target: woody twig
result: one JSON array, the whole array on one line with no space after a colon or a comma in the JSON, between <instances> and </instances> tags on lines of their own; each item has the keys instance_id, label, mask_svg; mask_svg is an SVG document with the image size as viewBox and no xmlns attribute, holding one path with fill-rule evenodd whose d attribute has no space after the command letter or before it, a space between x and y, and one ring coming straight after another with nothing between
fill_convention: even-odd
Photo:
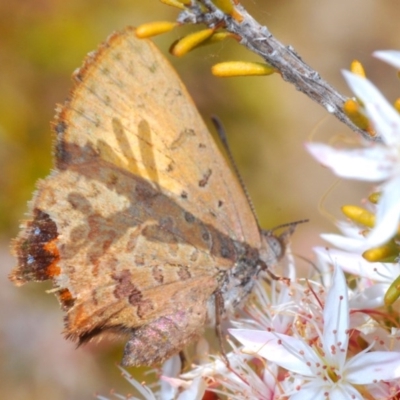
<instances>
[{"instance_id":1,"label":"woody twig","mask_svg":"<svg viewBox=\"0 0 400 400\"><path fill-rule=\"evenodd\" d=\"M284 80L294 85L297 90L305 94L311 99L319 104L351 129L369 140L380 140L376 138L372 138L370 134L355 125L342 109L347 99L327 82L321 78L318 72L305 63L291 46L285 46L274 37L266 26L261 25L239 4L233 5L234 12L229 13L225 12L214 4L219 2L208 0L192 0L189 5L185 5L177 20L181 24L204 24L209 28L222 28L238 37L240 43L261 57L281 75Z\"/></svg>"}]
</instances>

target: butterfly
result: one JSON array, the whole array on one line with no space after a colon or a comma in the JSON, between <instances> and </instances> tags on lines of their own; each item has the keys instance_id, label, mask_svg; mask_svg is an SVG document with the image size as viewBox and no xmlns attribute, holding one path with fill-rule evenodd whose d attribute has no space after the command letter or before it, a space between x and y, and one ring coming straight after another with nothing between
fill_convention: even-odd
<instances>
[{"instance_id":1,"label":"butterfly","mask_svg":"<svg viewBox=\"0 0 400 400\"><path fill-rule=\"evenodd\" d=\"M30 204L30 219L26 220L12 246L18 262L9 278L18 286L30 281L51 280L56 295L65 314L65 336L82 344L105 332L128 335L122 364L132 366L157 364L175 354L200 335L205 325L228 315L246 300L260 271L276 264L285 249L281 238L260 229L242 187L213 140L188 93L173 69L151 41L137 39L133 27L112 35L96 51L87 56L82 67L74 73L75 85L65 103L57 108L53 129L55 136L54 153L55 167L46 179L38 182L36 191Z\"/></svg>"}]
</instances>

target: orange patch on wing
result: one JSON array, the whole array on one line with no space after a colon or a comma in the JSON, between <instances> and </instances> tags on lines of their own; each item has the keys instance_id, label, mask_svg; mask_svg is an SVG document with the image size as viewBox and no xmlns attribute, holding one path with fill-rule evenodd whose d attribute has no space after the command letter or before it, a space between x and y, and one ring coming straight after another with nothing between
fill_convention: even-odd
<instances>
[{"instance_id":1,"label":"orange patch on wing","mask_svg":"<svg viewBox=\"0 0 400 400\"><path fill-rule=\"evenodd\" d=\"M67 309L73 306L75 299L72 295L72 294L68 289L64 288L65 289L60 290L58 294L59 299L64 309Z\"/></svg>"},{"instance_id":2,"label":"orange patch on wing","mask_svg":"<svg viewBox=\"0 0 400 400\"><path fill-rule=\"evenodd\" d=\"M48 265L46 270L49 277L49 278L53 278L57 276L61 273L61 270L58 264L60 257L59 251L56 244L56 240L54 240L47 243L43 246L44 250L49 253L54 257L53 261Z\"/></svg>"}]
</instances>

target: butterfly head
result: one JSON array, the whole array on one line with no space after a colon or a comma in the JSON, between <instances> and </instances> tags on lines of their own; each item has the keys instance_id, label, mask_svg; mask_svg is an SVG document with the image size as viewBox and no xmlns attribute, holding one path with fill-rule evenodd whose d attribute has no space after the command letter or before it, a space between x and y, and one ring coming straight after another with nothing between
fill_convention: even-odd
<instances>
[{"instance_id":1,"label":"butterfly head","mask_svg":"<svg viewBox=\"0 0 400 400\"><path fill-rule=\"evenodd\" d=\"M276 227L271 230L261 230L262 244L260 252L260 259L265 262L268 267L273 267L285 254L286 248L290 241L290 239L296 228L298 224L303 223L309 220L303 220L281 225ZM283 232L278 235L274 233L280 228L286 228Z\"/></svg>"}]
</instances>

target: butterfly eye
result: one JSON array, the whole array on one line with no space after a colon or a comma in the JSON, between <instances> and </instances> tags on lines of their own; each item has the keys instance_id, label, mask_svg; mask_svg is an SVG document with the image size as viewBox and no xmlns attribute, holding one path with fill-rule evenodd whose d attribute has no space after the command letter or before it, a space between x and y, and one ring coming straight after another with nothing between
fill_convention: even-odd
<instances>
[{"instance_id":1,"label":"butterfly eye","mask_svg":"<svg viewBox=\"0 0 400 400\"><path fill-rule=\"evenodd\" d=\"M264 240L265 240L266 244L270 251L272 251L276 259L279 260L284 254L284 245L282 241L278 237L271 235L273 234L269 231L266 231L262 232Z\"/></svg>"},{"instance_id":2,"label":"butterfly eye","mask_svg":"<svg viewBox=\"0 0 400 400\"><path fill-rule=\"evenodd\" d=\"M282 257L284 252L284 247L280 240L276 237L275 236L271 236L268 238L268 242L271 247L272 250L277 258L278 259Z\"/></svg>"}]
</instances>

